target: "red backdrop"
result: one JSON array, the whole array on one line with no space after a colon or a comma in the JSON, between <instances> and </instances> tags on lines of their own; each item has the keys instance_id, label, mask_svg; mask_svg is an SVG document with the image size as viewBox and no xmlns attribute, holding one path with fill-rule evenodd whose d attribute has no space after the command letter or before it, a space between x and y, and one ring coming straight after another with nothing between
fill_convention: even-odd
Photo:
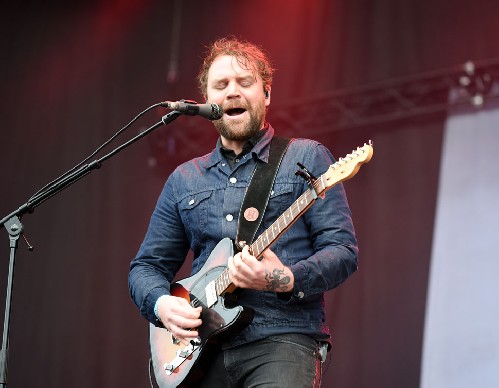
<instances>
[{"instance_id":1,"label":"red backdrop","mask_svg":"<svg viewBox=\"0 0 499 388\"><path fill-rule=\"evenodd\" d=\"M277 68L271 102L278 107L323 93L456 65L466 61L499 57L499 25L494 1L417 0L374 2L365 0L343 1L222 1L198 2L129 0L29 6L4 5L0 24L1 76L0 213L2 217L24 203L38 188L77 163L144 108L158 101L198 97L195 79L205 45L219 36L230 34L259 43L271 54ZM210 151L216 139L215 130L200 118L181 117L167 128L163 128L106 163L101 170L95 172L24 217L25 231L36 250L29 254L21 241L18 251L12 309L8 386L12 387L147 387L148 326L131 302L127 288L128 266L142 239L155 201L166 177L180 161ZM360 271L327 297L328 320L334 332L334 351L324 379L324 387L417 387L419 383L424 314L441 146L443 115L362 128L316 133L313 128L300 128L300 134L322 141L338 158L371 138L375 144L375 158L346 185L360 244ZM8 259L8 238L3 228L0 243L0 295L3 301ZM163 112L156 110L126 132L130 136L158 121ZM188 135L195 128L203 137ZM294 129L276 128L292 134Z\"/></svg>"}]
</instances>

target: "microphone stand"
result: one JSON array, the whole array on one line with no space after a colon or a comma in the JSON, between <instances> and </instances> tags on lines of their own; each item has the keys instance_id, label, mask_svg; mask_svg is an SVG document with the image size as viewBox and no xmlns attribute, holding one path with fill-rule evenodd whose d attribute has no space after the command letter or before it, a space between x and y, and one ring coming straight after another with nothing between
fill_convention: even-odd
<instances>
[{"instance_id":1,"label":"microphone stand","mask_svg":"<svg viewBox=\"0 0 499 388\"><path fill-rule=\"evenodd\" d=\"M94 170L100 168L103 162L110 158L141 138L145 136L162 125L167 125L178 117L182 113L176 110L170 112L162 117L161 121L148 128L102 157L82 166L68 175L65 175L52 183L47 189L43 190L34 196L26 203L0 220L0 228L5 227L9 235L10 247L10 257L6 297L2 344L0 355L0 387L7 387L8 359L9 331L13 281L15 257L19 237L23 235L23 226L19 219L25 214L33 212L36 207L51 197L60 192L85 176ZM30 251L33 248L28 244Z\"/></svg>"}]
</instances>

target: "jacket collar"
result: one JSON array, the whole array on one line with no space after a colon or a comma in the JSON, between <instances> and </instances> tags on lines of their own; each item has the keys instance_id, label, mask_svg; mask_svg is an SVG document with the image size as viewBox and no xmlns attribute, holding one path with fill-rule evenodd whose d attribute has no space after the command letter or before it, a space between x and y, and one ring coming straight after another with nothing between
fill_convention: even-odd
<instances>
[{"instance_id":1,"label":"jacket collar","mask_svg":"<svg viewBox=\"0 0 499 388\"><path fill-rule=\"evenodd\" d=\"M254 155L253 156L266 163L268 163L269 153L269 148L270 142L274 135L274 130L272 126L268 123L268 129L266 132L259 140L250 152ZM223 155L221 149L222 146L220 137L217 142L216 148L210 153L202 157L202 163L205 168L210 168L220 163L223 159Z\"/></svg>"}]
</instances>

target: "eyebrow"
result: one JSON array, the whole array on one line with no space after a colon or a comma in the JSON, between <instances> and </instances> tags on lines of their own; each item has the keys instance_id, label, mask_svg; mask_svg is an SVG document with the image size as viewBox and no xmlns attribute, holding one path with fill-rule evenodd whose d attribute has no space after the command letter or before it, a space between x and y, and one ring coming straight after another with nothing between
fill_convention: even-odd
<instances>
[{"instance_id":1,"label":"eyebrow","mask_svg":"<svg viewBox=\"0 0 499 388\"><path fill-rule=\"evenodd\" d=\"M256 82L256 78L253 74L250 74L242 76L237 76L236 79L238 82L247 80L251 80ZM211 83L214 84L227 81L228 77L219 77L221 78L217 78L213 79Z\"/></svg>"}]
</instances>

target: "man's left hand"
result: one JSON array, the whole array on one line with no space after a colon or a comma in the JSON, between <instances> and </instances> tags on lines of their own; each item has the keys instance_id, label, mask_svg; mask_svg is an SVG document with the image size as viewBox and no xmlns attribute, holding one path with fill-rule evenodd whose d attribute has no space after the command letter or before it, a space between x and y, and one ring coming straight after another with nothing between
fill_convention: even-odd
<instances>
[{"instance_id":1,"label":"man's left hand","mask_svg":"<svg viewBox=\"0 0 499 388\"><path fill-rule=\"evenodd\" d=\"M283 265L279 258L269 249L265 250L260 261L249 253L249 247L245 246L242 251L233 257L229 257L228 264L230 279L235 286L241 288L248 288L258 290L280 292L288 292L292 290L294 285L294 278L293 274L289 268Z\"/></svg>"}]
</instances>

